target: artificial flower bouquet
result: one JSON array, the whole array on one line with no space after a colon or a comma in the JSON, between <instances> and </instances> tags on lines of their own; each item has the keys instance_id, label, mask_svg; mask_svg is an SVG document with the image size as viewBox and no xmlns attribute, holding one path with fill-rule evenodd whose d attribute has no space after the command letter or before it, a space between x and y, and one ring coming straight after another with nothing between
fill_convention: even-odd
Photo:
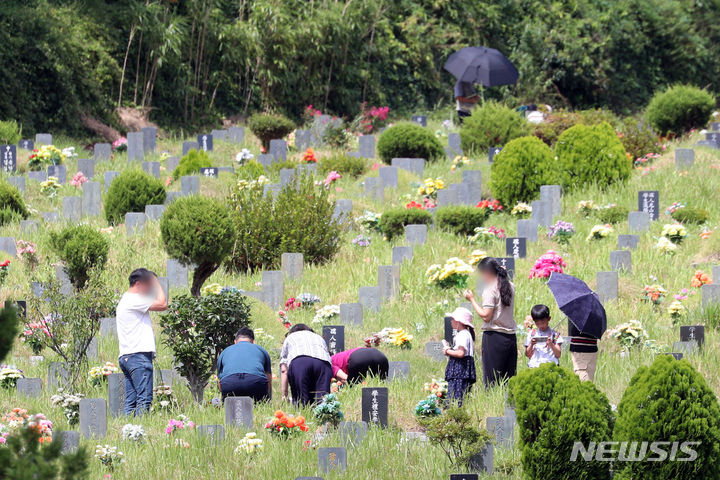
<instances>
[{"instance_id":1,"label":"artificial flower bouquet","mask_svg":"<svg viewBox=\"0 0 720 480\"><path fill-rule=\"evenodd\" d=\"M448 388L448 382L441 379L437 379L433 378L430 382L426 382L424 385L424 391L438 398L444 398L447 396Z\"/></svg>"},{"instance_id":2,"label":"artificial flower bouquet","mask_svg":"<svg viewBox=\"0 0 720 480\"><path fill-rule=\"evenodd\" d=\"M313 411L317 419L324 424L329 424L336 428L345 416L341 410L341 404L334 393L331 393L324 396L320 404L315 407Z\"/></svg>"},{"instance_id":3,"label":"artificial flower bouquet","mask_svg":"<svg viewBox=\"0 0 720 480\"><path fill-rule=\"evenodd\" d=\"M110 362L106 362L103 366L96 366L91 368L88 374L92 384L95 386L98 386L104 383L109 375L116 373L120 371L117 366Z\"/></svg>"},{"instance_id":4,"label":"artificial flower bouquet","mask_svg":"<svg viewBox=\"0 0 720 480\"><path fill-rule=\"evenodd\" d=\"M679 224L665 224L661 233L661 236L667 238L672 242L678 246L687 236L687 230L683 225Z\"/></svg>"},{"instance_id":5,"label":"artificial flower bouquet","mask_svg":"<svg viewBox=\"0 0 720 480\"><path fill-rule=\"evenodd\" d=\"M289 415L278 409L275 413L273 418L265 424L265 429L269 431L272 435L282 438L291 438L301 433L309 431L309 429L305 422L305 418L302 416L296 416Z\"/></svg>"},{"instance_id":6,"label":"artificial flower bouquet","mask_svg":"<svg viewBox=\"0 0 720 480\"><path fill-rule=\"evenodd\" d=\"M311 323L317 324L321 324L332 319L333 318L339 316L340 312L340 308L339 305L326 305L317 310L313 319Z\"/></svg>"},{"instance_id":7,"label":"artificial flower bouquet","mask_svg":"<svg viewBox=\"0 0 720 480\"><path fill-rule=\"evenodd\" d=\"M469 276L473 273L473 268L458 257L452 257L446 261L444 265L435 264L430 266L425 273L429 284L437 286L441 288L466 288Z\"/></svg>"},{"instance_id":8,"label":"artificial flower bouquet","mask_svg":"<svg viewBox=\"0 0 720 480\"><path fill-rule=\"evenodd\" d=\"M561 256L557 254L554 251L550 250L538 258L531 269L529 278L549 278L552 273L564 273L563 269L568 266Z\"/></svg>"},{"instance_id":9,"label":"artificial flower bouquet","mask_svg":"<svg viewBox=\"0 0 720 480\"><path fill-rule=\"evenodd\" d=\"M596 240L600 240L608 237L614 232L612 225L608 224L602 225L595 225L591 230L586 240L589 241Z\"/></svg>"},{"instance_id":10,"label":"artificial flower bouquet","mask_svg":"<svg viewBox=\"0 0 720 480\"><path fill-rule=\"evenodd\" d=\"M651 285L646 285L643 289L641 296L641 300L645 302L652 303L653 305L657 305L661 304L667 294L667 290L663 286L656 284Z\"/></svg>"},{"instance_id":11,"label":"artificial flower bouquet","mask_svg":"<svg viewBox=\"0 0 720 480\"><path fill-rule=\"evenodd\" d=\"M575 233L575 229L573 224L569 222L561 221L557 221L554 225L550 226L548 230L547 237L563 245L568 244L570 239Z\"/></svg>"}]
</instances>

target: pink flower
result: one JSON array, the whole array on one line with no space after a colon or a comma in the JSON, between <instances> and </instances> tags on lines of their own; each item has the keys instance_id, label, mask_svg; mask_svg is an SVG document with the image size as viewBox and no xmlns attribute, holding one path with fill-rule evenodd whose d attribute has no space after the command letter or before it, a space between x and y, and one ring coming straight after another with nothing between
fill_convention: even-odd
<instances>
[{"instance_id":1,"label":"pink flower","mask_svg":"<svg viewBox=\"0 0 720 480\"><path fill-rule=\"evenodd\" d=\"M88 181L88 179L83 173L83 172L78 171L74 176L70 182L70 186L71 185L77 188Z\"/></svg>"},{"instance_id":2,"label":"pink flower","mask_svg":"<svg viewBox=\"0 0 720 480\"><path fill-rule=\"evenodd\" d=\"M323 182L326 188L333 182L342 178L341 174L340 174L336 171L330 171L327 176Z\"/></svg>"},{"instance_id":3,"label":"pink flower","mask_svg":"<svg viewBox=\"0 0 720 480\"><path fill-rule=\"evenodd\" d=\"M549 278L552 272L563 273L563 268L568 266L562 258L553 251L549 250L538 258L535 263L530 272L529 278Z\"/></svg>"},{"instance_id":4,"label":"pink flower","mask_svg":"<svg viewBox=\"0 0 720 480\"><path fill-rule=\"evenodd\" d=\"M170 177L166 180L165 185L167 187L169 187L172 182L172 177Z\"/></svg>"},{"instance_id":5,"label":"pink flower","mask_svg":"<svg viewBox=\"0 0 720 480\"><path fill-rule=\"evenodd\" d=\"M374 170L378 170L380 166L378 163L374 163L372 166L373 171Z\"/></svg>"}]
</instances>

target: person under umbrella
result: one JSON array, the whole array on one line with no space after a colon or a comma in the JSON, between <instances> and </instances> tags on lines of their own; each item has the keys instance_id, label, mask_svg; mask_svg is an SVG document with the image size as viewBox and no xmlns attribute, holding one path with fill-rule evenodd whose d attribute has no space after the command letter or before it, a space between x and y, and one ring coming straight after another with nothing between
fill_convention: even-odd
<instances>
[{"instance_id":1,"label":"person under umbrella","mask_svg":"<svg viewBox=\"0 0 720 480\"><path fill-rule=\"evenodd\" d=\"M465 117L469 117L473 108L476 106L480 98L472 83L459 80L455 83L454 91L454 95L456 102L456 108L459 124L462 125Z\"/></svg>"}]
</instances>

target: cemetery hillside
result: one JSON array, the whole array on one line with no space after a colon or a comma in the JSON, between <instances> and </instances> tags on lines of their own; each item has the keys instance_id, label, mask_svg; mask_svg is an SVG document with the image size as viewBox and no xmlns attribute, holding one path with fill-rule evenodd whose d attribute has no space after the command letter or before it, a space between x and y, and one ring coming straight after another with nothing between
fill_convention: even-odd
<instances>
[{"instance_id":1,"label":"cemetery hillside","mask_svg":"<svg viewBox=\"0 0 720 480\"><path fill-rule=\"evenodd\" d=\"M0 479L309 479L685 480L720 479L720 210L720 107L715 79L720 73L720 3L659 0L481 2L244 0L72 1L35 0L0 4L0 392Z\"/></svg>"}]
</instances>

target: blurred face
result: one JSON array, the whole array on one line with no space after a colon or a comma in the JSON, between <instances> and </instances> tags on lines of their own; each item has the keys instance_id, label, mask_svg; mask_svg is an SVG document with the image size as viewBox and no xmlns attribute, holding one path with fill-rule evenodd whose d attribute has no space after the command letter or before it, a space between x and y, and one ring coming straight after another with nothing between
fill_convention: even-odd
<instances>
[{"instance_id":1,"label":"blurred face","mask_svg":"<svg viewBox=\"0 0 720 480\"><path fill-rule=\"evenodd\" d=\"M547 319L534 320L536 326L538 330L544 331L548 328L550 320L549 318L545 318Z\"/></svg>"},{"instance_id":2,"label":"blurred face","mask_svg":"<svg viewBox=\"0 0 720 480\"><path fill-rule=\"evenodd\" d=\"M136 283L138 293L145 295L148 295L152 293L153 286L151 282L149 281L140 281Z\"/></svg>"},{"instance_id":3,"label":"blurred face","mask_svg":"<svg viewBox=\"0 0 720 480\"><path fill-rule=\"evenodd\" d=\"M485 284L491 284L495 282L497 278L496 275L495 275L491 272L480 271L480 277Z\"/></svg>"},{"instance_id":4,"label":"blurred face","mask_svg":"<svg viewBox=\"0 0 720 480\"><path fill-rule=\"evenodd\" d=\"M458 330L461 324L454 319L451 321L451 325L454 330Z\"/></svg>"}]
</instances>

